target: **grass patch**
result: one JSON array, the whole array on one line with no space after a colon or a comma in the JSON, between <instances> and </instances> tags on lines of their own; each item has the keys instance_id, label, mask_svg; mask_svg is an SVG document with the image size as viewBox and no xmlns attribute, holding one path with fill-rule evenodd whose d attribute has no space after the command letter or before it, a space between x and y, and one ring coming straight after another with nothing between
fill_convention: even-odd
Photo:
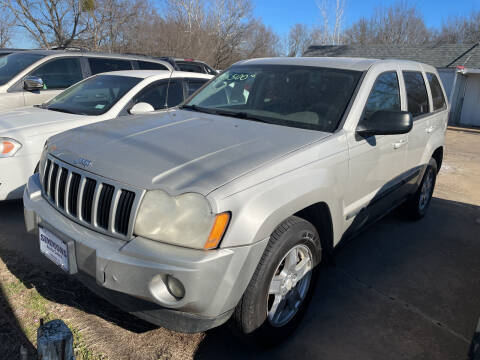
<instances>
[{"instance_id":1,"label":"grass patch","mask_svg":"<svg viewBox=\"0 0 480 360\"><path fill-rule=\"evenodd\" d=\"M32 344L36 345L37 333L41 318L46 323L59 317L53 310L52 303L40 294L35 288L29 289L19 280L14 280L0 283L3 292L8 301L15 308L21 310L21 316L17 316L18 322L26 336ZM89 348L79 330L74 327L71 323L65 322L72 332L73 336L74 348L74 352L77 360L106 360L105 356L101 354L97 354Z\"/></svg>"},{"instance_id":2,"label":"grass patch","mask_svg":"<svg viewBox=\"0 0 480 360\"><path fill-rule=\"evenodd\" d=\"M74 347L74 352L77 360L104 360L107 358L101 354L97 354L87 347L84 340L82 335L79 330L69 324L66 325L71 329L73 335Z\"/></svg>"},{"instance_id":3,"label":"grass patch","mask_svg":"<svg viewBox=\"0 0 480 360\"><path fill-rule=\"evenodd\" d=\"M27 289L25 285L19 280L14 280L16 281L11 281L6 283L2 285L2 288L6 296L10 297L20 293Z\"/></svg>"}]
</instances>

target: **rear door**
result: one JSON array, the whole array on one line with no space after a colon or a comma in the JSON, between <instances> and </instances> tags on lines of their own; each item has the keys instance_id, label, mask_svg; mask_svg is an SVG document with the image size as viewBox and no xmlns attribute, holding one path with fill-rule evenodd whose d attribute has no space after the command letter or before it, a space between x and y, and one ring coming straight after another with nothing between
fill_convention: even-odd
<instances>
[{"instance_id":1,"label":"rear door","mask_svg":"<svg viewBox=\"0 0 480 360\"><path fill-rule=\"evenodd\" d=\"M413 122L413 127L411 131L408 135L408 140L406 164L409 176L412 180L416 180L422 169L424 153L426 149L429 133L431 126L431 115L430 106L426 83L426 79L419 65L412 64L402 70L402 76L406 92L406 98L407 110L412 114Z\"/></svg>"},{"instance_id":2,"label":"rear door","mask_svg":"<svg viewBox=\"0 0 480 360\"><path fill-rule=\"evenodd\" d=\"M49 100L67 88L83 79L82 69L79 57L65 57L63 58L55 58L45 62L40 65L34 70L30 72L27 76L35 76L41 78L44 84L44 89L37 91L23 91L25 106L41 104Z\"/></svg>"}]
</instances>

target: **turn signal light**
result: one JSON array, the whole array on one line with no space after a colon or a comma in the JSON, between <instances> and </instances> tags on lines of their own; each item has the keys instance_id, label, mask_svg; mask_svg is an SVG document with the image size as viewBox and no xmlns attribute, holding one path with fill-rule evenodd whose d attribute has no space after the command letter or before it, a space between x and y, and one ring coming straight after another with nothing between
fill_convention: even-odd
<instances>
[{"instance_id":1,"label":"turn signal light","mask_svg":"<svg viewBox=\"0 0 480 360\"><path fill-rule=\"evenodd\" d=\"M214 224L211 231L207 241L204 246L204 249L213 249L217 247L222 239L228 225L230 218L230 213L226 212L217 215L215 219Z\"/></svg>"},{"instance_id":2,"label":"turn signal light","mask_svg":"<svg viewBox=\"0 0 480 360\"><path fill-rule=\"evenodd\" d=\"M21 148L21 144L18 142L12 139L4 138L0 138L0 158L2 158L14 156L17 151Z\"/></svg>"}]
</instances>

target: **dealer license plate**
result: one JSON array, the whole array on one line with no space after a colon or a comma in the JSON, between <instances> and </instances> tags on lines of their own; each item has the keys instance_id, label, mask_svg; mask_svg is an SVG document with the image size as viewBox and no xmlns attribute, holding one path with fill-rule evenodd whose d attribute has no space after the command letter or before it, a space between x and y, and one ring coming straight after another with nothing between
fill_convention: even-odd
<instances>
[{"instance_id":1,"label":"dealer license plate","mask_svg":"<svg viewBox=\"0 0 480 360\"><path fill-rule=\"evenodd\" d=\"M55 263L65 271L69 272L69 258L68 247L66 243L65 243L49 231L44 228L39 227L39 233L40 251L48 258Z\"/></svg>"}]
</instances>

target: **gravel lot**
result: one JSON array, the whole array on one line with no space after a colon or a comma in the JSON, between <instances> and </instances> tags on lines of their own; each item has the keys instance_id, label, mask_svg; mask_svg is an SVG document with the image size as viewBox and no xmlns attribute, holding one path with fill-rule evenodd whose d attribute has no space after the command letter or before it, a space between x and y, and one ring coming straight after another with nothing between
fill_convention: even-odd
<instances>
[{"instance_id":1,"label":"gravel lot","mask_svg":"<svg viewBox=\"0 0 480 360\"><path fill-rule=\"evenodd\" d=\"M32 239L23 231L22 202L0 202L0 359L17 359L22 343L33 357L37 325L40 318L63 318L74 331L78 359L161 359L266 358L289 359L298 357L322 359L465 359L480 312L480 154L480 131L451 129L447 133L447 147L444 165L438 179L435 195L428 215L420 222L410 222L395 212L336 250L335 264L322 271L316 294L301 326L291 339L277 348L266 350L253 349L238 342L230 335L225 326L203 334L187 335L156 328L121 311L91 293L76 281L60 273L48 260L31 256L38 250L29 245Z\"/></svg>"}]
</instances>

